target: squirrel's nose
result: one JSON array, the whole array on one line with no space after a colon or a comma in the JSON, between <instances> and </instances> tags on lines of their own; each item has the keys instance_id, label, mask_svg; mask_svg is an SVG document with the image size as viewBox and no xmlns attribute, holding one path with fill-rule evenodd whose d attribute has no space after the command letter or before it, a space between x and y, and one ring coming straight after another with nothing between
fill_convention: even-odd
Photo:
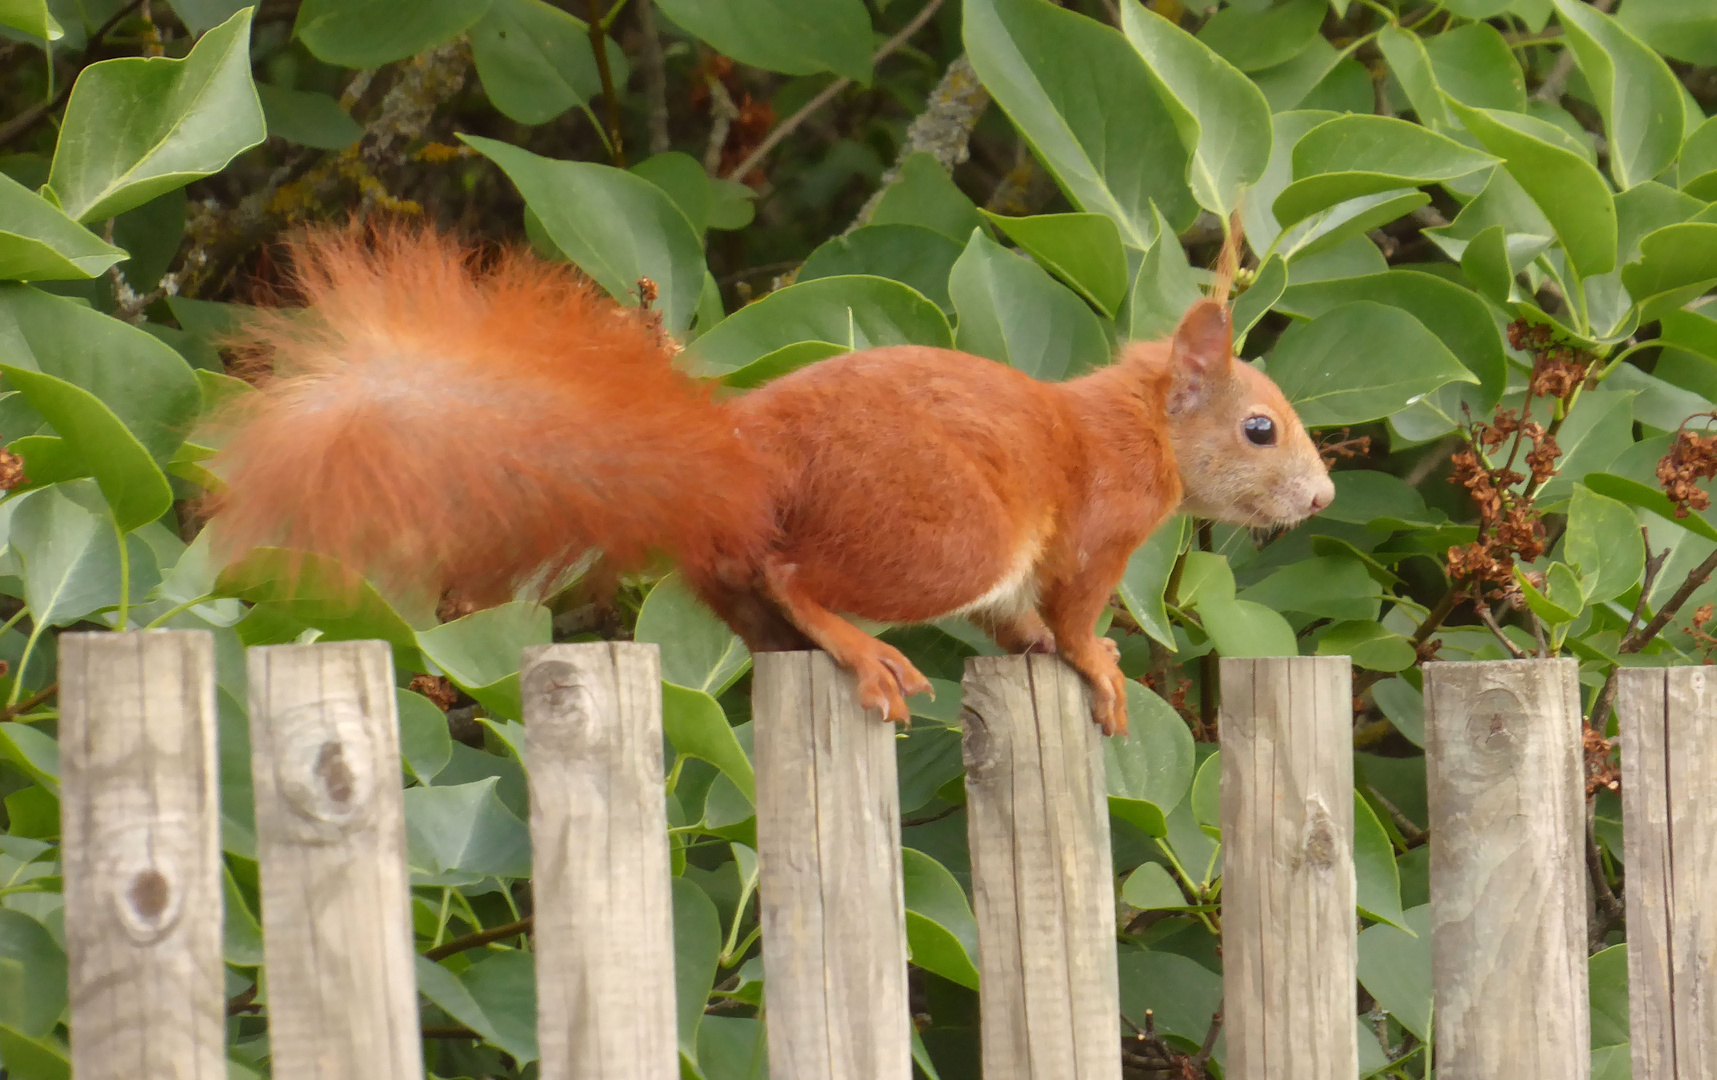
<instances>
[{"instance_id":1,"label":"squirrel's nose","mask_svg":"<svg viewBox=\"0 0 1717 1080\"><path fill-rule=\"evenodd\" d=\"M1320 513L1330 505L1334 498L1335 492L1333 483L1329 478L1325 477L1320 485L1312 492L1310 502L1312 514Z\"/></svg>"}]
</instances>

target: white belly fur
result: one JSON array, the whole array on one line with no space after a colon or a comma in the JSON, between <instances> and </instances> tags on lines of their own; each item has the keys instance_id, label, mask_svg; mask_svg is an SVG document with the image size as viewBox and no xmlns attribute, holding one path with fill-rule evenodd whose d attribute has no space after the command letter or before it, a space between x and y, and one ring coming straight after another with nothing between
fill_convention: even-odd
<instances>
[{"instance_id":1,"label":"white belly fur","mask_svg":"<svg viewBox=\"0 0 1717 1080\"><path fill-rule=\"evenodd\" d=\"M1035 610L1039 598L1035 571L1041 544L1031 543L1022 548L1011 563L1003 577L981 596L949 613L949 616L1014 616Z\"/></svg>"}]
</instances>

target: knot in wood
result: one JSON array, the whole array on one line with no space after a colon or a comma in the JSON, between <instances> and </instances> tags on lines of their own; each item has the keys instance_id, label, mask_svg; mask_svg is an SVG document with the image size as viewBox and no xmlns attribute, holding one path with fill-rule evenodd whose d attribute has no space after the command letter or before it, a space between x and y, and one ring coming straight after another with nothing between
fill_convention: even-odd
<instances>
[{"instance_id":1,"label":"knot in wood","mask_svg":"<svg viewBox=\"0 0 1717 1080\"><path fill-rule=\"evenodd\" d=\"M183 888L200 849L189 820L170 818L159 822L134 823L113 831L100 842L109 874L109 898L116 918L127 936L137 945L150 945L162 939L179 923L184 907Z\"/></svg>"},{"instance_id":2,"label":"knot in wood","mask_svg":"<svg viewBox=\"0 0 1717 1080\"><path fill-rule=\"evenodd\" d=\"M359 827L366 820L377 777L377 753L368 720L355 702L338 700L285 710L277 716L276 757L273 770L280 794L296 815L295 837L301 840L331 842Z\"/></svg>"},{"instance_id":3,"label":"knot in wood","mask_svg":"<svg viewBox=\"0 0 1717 1080\"><path fill-rule=\"evenodd\" d=\"M529 736L532 746L552 753L577 754L589 747L591 740L598 736L597 695L591 686L588 674L571 663L560 660L544 660L531 667L525 674L522 688L524 698L535 705L530 710Z\"/></svg>"},{"instance_id":4,"label":"knot in wood","mask_svg":"<svg viewBox=\"0 0 1717 1080\"><path fill-rule=\"evenodd\" d=\"M1302 837L1302 846L1299 858L1302 865L1309 866L1319 871L1328 871L1336 865L1338 844L1333 817L1320 800L1314 798L1308 805L1308 813Z\"/></svg>"},{"instance_id":5,"label":"knot in wood","mask_svg":"<svg viewBox=\"0 0 1717 1080\"><path fill-rule=\"evenodd\" d=\"M994 770L998 762L996 739L988 722L980 711L967 704L961 708L962 751L963 761L968 774L976 779L982 779ZM965 701L971 702L974 694L968 686Z\"/></svg>"},{"instance_id":6,"label":"knot in wood","mask_svg":"<svg viewBox=\"0 0 1717 1080\"><path fill-rule=\"evenodd\" d=\"M1466 729L1468 740L1473 752L1465 763L1479 776L1513 773L1522 748L1513 728L1527 716L1527 710L1515 691L1502 687L1490 687L1477 696L1469 713Z\"/></svg>"}]
</instances>

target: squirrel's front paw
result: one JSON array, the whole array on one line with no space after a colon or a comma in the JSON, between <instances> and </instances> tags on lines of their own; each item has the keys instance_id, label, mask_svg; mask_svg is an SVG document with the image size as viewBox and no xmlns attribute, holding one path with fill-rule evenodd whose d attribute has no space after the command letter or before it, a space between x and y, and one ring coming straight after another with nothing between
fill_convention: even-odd
<instances>
[{"instance_id":1,"label":"squirrel's front paw","mask_svg":"<svg viewBox=\"0 0 1717 1080\"><path fill-rule=\"evenodd\" d=\"M934 693L931 684L899 651L879 641L873 654L863 659L855 668L858 684L859 701L865 709L880 712L883 719L903 723L910 723L910 711L905 701L908 696Z\"/></svg>"}]
</instances>

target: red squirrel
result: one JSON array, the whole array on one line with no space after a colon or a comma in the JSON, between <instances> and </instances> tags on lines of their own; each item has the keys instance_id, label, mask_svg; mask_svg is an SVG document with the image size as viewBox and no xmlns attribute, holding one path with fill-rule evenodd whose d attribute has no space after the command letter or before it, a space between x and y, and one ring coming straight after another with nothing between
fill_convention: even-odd
<instances>
[{"instance_id":1,"label":"red squirrel","mask_svg":"<svg viewBox=\"0 0 1717 1080\"><path fill-rule=\"evenodd\" d=\"M756 652L820 647L855 675L861 704L896 722L910 718L906 699L931 687L905 656L843 616L901 625L964 614L1007 650L1057 652L1089 681L1094 720L1106 734L1126 733L1125 684L1114 642L1093 631L1135 548L1176 509L1245 526L1290 525L1326 507L1335 493L1324 463L1287 400L1264 374L1232 357L1229 310L1216 298L1194 302L1168 341L1127 344L1112 365L1062 383L1042 382L1004 364L952 350L917 346L880 347L824 359L744 394L723 397L675 367L676 348L651 315L615 302L574 269L514 250L489 258L434 230L314 231L293 242L295 280L308 312L264 315L248 327L243 353L273 372L230 406L216 466L227 487L212 498L212 526L229 556L266 542L331 556L386 581L492 602L556 579L594 548L618 566L639 566L653 550L671 553L693 591Z\"/></svg>"}]
</instances>

